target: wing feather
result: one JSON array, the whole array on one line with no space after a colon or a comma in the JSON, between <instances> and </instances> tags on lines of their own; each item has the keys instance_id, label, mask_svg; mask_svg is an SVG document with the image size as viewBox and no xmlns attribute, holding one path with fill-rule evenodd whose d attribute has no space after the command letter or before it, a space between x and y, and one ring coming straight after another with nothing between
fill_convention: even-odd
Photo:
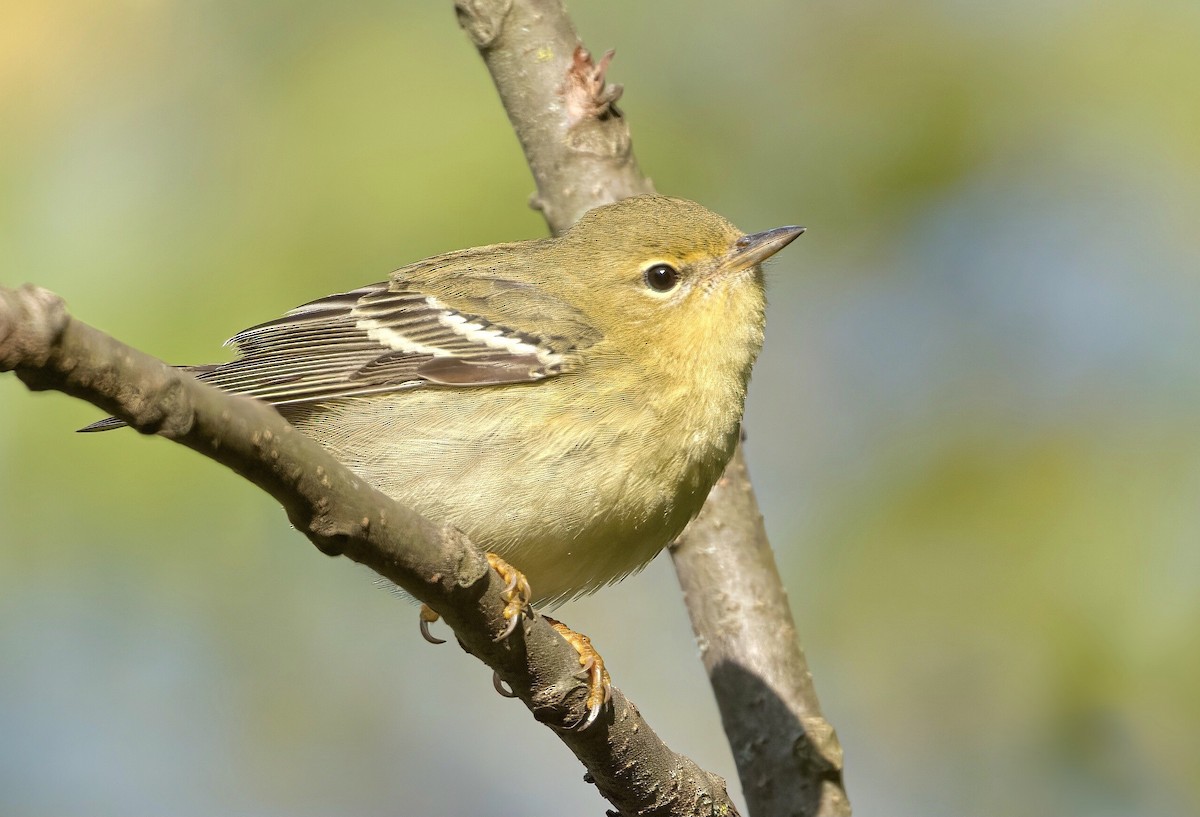
<instances>
[{"instance_id":1,"label":"wing feather","mask_svg":"<svg viewBox=\"0 0 1200 817\"><path fill-rule=\"evenodd\" d=\"M372 285L307 303L274 320L241 331L230 341L242 355L239 359L198 374L199 379L223 389L281 405L294 405L412 388L427 384L465 387L536 381L562 372L572 350L559 338L542 339L535 333L507 325L501 316L486 316L461 311L431 295L416 290L399 275L393 281ZM521 285L498 283L497 292L526 291Z\"/></svg>"},{"instance_id":2,"label":"wing feather","mask_svg":"<svg viewBox=\"0 0 1200 817\"><path fill-rule=\"evenodd\" d=\"M485 277L471 278L471 270L450 269L423 261L394 274L391 280L305 303L276 319L242 330L226 343L237 348L239 358L226 364L189 368L198 379L227 391L260 399L278 406L290 406L400 391L430 385L445 387L476 387L538 381L570 370L577 351L601 339L577 309L527 283L505 280L490 266ZM83 430L105 430L123 425L111 417ZM432 271L444 274L439 278L429 277Z\"/></svg>"}]
</instances>

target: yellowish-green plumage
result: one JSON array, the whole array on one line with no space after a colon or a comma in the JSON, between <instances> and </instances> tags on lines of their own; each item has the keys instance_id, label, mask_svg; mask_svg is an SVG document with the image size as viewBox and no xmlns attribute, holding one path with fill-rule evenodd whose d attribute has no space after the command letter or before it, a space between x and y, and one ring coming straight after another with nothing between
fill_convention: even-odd
<instances>
[{"instance_id":1,"label":"yellowish-green plumage","mask_svg":"<svg viewBox=\"0 0 1200 817\"><path fill-rule=\"evenodd\" d=\"M752 364L762 344L765 300L760 262L802 232L790 227L746 237L723 218L690 201L644 195L593 210L561 237L471 249L433 257L397 271L384 283L314 302L233 338L244 357L197 374L222 388L272 401L292 423L379 489L433 519L451 523L526 574L538 601L557 601L593 590L640 568L674 538L697 512L733 452Z\"/></svg>"}]
</instances>

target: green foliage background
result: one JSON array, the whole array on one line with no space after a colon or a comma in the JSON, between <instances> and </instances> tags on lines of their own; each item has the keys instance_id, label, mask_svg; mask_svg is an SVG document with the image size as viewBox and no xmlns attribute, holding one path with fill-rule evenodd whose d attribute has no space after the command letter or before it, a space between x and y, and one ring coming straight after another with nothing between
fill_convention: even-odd
<instances>
[{"instance_id":1,"label":"green foliage background","mask_svg":"<svg viewBox=\"0 0 1200 817\"><path fill-rule=\"evenodd\" d=\"M640 161L662 191L702 200L749 230L803 222L811 231L772 265L768 344L756 372L749 409L749 457L822 698L846 748L849 790L860 815L1184 815L1200 813L1200 322L1200 7L1188 0L978 3L950 0L833 3L577 2L571 8L590 47L619 49L611 79L622 84ZM6 376L0 379L0 812L7 815L558 814L602 811L575 762L517 706L493 695L486 670L454 649L419 642L414 612L349 563L329 562L293 533L274 504L204 459L132 432L80 438L70 432L99 414L62 396L32 396ZM64 295L78 316L170 362L214 361L223 337L311 298L373 281L406 262L444 250L542 234L541 219L524 206L532 183L487 76L445 2L8 0L0 5L0 283L37 282ZM600 645L617 679L668 742L737 782L668 564L657 562L643 575L561 612Z\"/></svg>"}]
</instances>

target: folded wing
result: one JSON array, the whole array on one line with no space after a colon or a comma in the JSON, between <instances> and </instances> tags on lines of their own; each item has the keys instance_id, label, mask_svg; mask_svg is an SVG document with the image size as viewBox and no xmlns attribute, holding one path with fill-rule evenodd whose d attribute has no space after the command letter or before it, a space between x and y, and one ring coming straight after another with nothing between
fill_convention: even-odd
<instances>
[{"instance_id":1,"label":"folded wing","mask_svg":"<svg viewBox=\"0 0 1200 817\"><path fill-rule=\"evenodd\" d=\"M240 358L225 364L188 368L198 379L229 392L254 397L281 407L399 391L422 386L473 387L537 381L569 371L576 351L597 342L599 335L573 307L522 282L489 276L441 297L417 289L401 270L392 280L323 298L295 308L282 317L241 331L228 342L240 352ZM125 425L113 417L82 429L86 431L107 430ZM549 326L552 331L539 333L521 325Z\"/></svg>"}]
</instances>

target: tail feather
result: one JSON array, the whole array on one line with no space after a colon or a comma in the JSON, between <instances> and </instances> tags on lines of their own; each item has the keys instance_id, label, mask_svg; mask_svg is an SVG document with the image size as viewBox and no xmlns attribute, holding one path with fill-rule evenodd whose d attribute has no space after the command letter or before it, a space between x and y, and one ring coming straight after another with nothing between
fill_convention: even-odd
<instances>
[{"instance_id":1,"label":"tail feather","mask_svg":"<svg viewBox=\"0 0 1200 817\"><path fill-rule=\"evenodd\" d=\"M126 427L127 423L119 418L113 417L108 417L77 430L78 433L87 433L105 431Z\"/></svg>"}]
</instances>

